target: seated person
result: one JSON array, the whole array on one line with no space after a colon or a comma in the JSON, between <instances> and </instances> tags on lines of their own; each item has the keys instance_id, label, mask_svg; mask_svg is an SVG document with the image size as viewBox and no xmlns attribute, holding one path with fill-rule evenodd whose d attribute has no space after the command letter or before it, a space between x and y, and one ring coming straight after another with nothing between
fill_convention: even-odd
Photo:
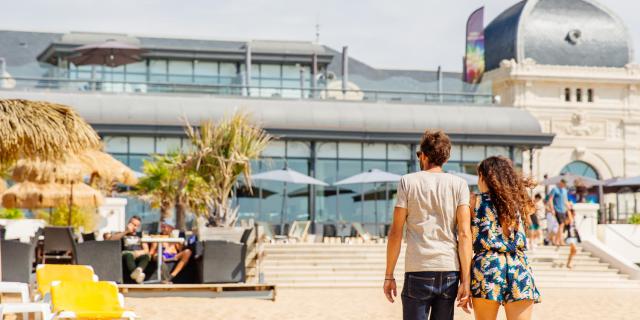
<instances>
[{"instance_id":1,"label":"seated person","mask_svg":"<svg viewBox=\"0 0 640 320\"><path fill-rule=\"evenodd\" d=\"M187 248L181 243L163 243L163 261L168 262L178 262L168 275L163 274L163 282L170 283L184 268L188 262L192 254L191 249ZM162 223L161 228L161 234L164 236L170 236L174 228L172 225L166 223ZM154 259L157 259L157 243L152 243L150 253Z\"/></svg>"},{"instance_id":2,"label":"seated person","mask_svg":"<svg viewBox=\"0 0 640 320\"><path fill-rule=\"evenodd\" d=\"M129 274L131 279L140 284L144 281L145 275L143 271L149 263L151 256L149 251L149 247L147 243L141 243L140 239L140 235L137 231L141 224L141 218L135 214L134 216L130 218L125 231L123 232L112 234L109 238L110 240L122 240L122 256L124 261L125 267Z\"/></svg>"}]
</instances>

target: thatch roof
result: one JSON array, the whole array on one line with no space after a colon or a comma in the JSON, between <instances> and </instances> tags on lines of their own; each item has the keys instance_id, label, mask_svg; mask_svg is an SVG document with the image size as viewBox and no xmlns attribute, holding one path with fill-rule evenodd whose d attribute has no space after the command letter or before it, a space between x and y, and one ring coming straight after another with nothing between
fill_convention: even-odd
<instances>
[{"instance_id":1,"label":"thatch roof","mask_svg":"<svg viewBox=\"0 0 640 320\"><path fill-rule=\"evenodd\" d=\"M84 176L94 177L107 183L117 182L129 185L134 185L138 183L134 171L110 155L101 151L95 150L87 150L77 155L70 155L63 161L51 161L31 160L23 159L18 161L14 167L12 175L13 180L17 182L29 181L33 182L42 183L54 182L61 183L78 183L83 181Z\"/></svg>"},{"instance_id":2,"label":"thatch roof","mask_svg":"<svg viewBox=\"0 0 640 320\"><path fill-rule=\"evenodd\" d=\"M84 121L73 109L67 106L45 102L16 99L0 99L0 149L0 164L9 164L21 158L29 158L50 160L59 159L70 153L79 153L87 149L100 149L101 145L99 137L89 124Z\"/></svg>"},{"instance_id":3,"label":"thatch roof","mask_svg":"<svg viewBox=\"0 0 640 320\"><path fill-rule=\"evenodd\" d=\"M51 182L64 183L77 183L82 182L84 173L84 167L76 163L64 163L56 161L48 161L21 159L15 164L12 174L12 179L17 182L24 182L26 181L40 183L47 183Z\"/></svg>"},{"instance_id":4,"label":"thatch roof","mask_svg":"<svg viewBox=\"0 0 640 320\"><path fill-rule=\"evenodd\" d=\"M85 168L87 174L95 175L101 180L109 182L118 182L127 185L134 185L138 183L138 180L133 170L107 153L97 150L88 150L76 156L75 160L82 164Z\"/></svg>"},{"instance_id":5,"label":"thatch roof","mask_svg":"<svg viewBox=\"0 0 640 320\"><path fill-rule=\"evenodd\" d=\"M21 208L32 209L57 207L61 205L68 205L71 200L72 204L81 207L99 207L103 202L103 196L96 190L83 183L73 184L47 183L42 184L28 181L15 184L2 194L2 205L6 208Z\"/></svg>"}]
</instances>

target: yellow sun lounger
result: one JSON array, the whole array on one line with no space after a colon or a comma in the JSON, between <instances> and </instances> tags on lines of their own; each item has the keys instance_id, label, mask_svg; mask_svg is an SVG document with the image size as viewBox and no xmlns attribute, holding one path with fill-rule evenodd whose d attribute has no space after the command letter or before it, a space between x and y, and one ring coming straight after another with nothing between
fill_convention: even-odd
<instances>
[{"instance_id":1,"label":"yellow sun lounger","mask_svg":"<svg viewBox=\"0 0 640 320\"><path fill-rule=\"evenodd\" d=\"M43 300L50 290L51 283L55 281L98 281L98 277L95 275L91 266L81 265L69 265L47 264L42 264L37 266L36 271L37 288L39 296L37 300Z\"/></svg>"},{"instance_id":2,"label":"yellow sun lounger","mask_svg":"<svg viewBox=\"0 0 640 320\"><path fill-rule=\"evenodd\" d=\"M117 285L113 282L101 281L96 282L90 281L67 281L59 282L55 281L51 286L51 303L53 311L56 315L56 318L71 318L76 319L80 318L99 319L136 319L135 312L124 309L124 298L118 291Z\"/></svg>"}]
</instances>

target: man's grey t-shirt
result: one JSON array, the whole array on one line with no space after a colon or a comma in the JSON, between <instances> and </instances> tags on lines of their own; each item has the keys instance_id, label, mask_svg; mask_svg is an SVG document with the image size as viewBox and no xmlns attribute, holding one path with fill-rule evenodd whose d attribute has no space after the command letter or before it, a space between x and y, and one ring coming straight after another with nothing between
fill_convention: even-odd
<instances>
[{"instance_id":1,"label":"man's grey t-shirt","mask_svg":"<svg viewBox=\"0 0 640 320\"><path fill-rule=\"evenodd\" d=\"M468 186L465 180L452 174L422 171L405 175L401 179L398 187L396 207L408 209L406 237L407 247L405 258L405 272L433 271L459 271L459 262L457 249L456 222L456 211L458 206L468 206L470 197Z\"/></svg>"}]
</instances>

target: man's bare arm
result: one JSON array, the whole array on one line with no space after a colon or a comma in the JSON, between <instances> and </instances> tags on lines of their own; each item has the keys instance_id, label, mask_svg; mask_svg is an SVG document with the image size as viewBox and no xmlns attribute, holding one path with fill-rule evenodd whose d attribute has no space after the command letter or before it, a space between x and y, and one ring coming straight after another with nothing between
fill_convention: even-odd
<instances>
[{"instance_id":1,"label":"man's bare arm","mask_svg":"<svg viewBox=\"0 0 640 320\"><path fill-rule=\"evenodd\" d=\"M387 250L385 279L394 279L394 273L398 258L401 250L403 231L408 211L404 208L396 207L394 210L394 215L393 220L388 237ZM393 298L397 296L396 286L395 281L385 280L384 290L387 298L390 302L394 302Z\"/></svg>"}]
</instances>

